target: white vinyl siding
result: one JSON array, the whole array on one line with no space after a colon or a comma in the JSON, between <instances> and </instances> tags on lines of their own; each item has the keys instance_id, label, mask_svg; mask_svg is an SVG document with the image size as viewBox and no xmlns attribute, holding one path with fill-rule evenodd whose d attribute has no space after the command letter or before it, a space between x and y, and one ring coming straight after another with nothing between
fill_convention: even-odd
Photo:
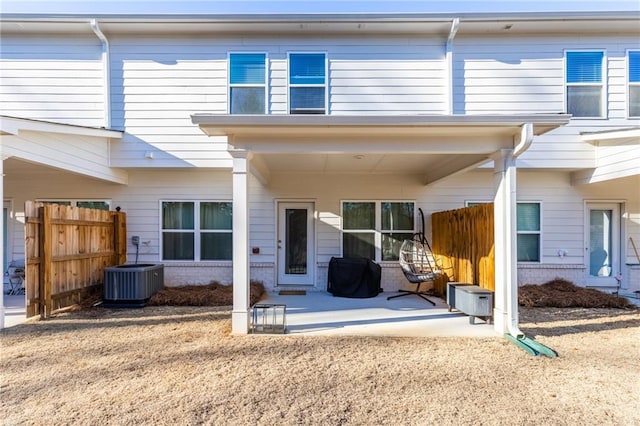
<instances>
[{"instance_id":1,"label":"white vinyl siding","mask_svg":"<svg viewBox=\"0 0 640 426\"><path fill-rule=\"evenodd\" d=\"M398 37L345 38L344 40L326 40L330 43L326 48L329 59L329 93L330 111L332 115L375 114L401 115L406 114L444 114L447 110L447 74L442 40L432 37Z\"/></svg>"},{"instance_id":2,"label":"white vinyl siding","mask_svg":"<svg viewBox=\"0 0 640 426\"><path fill-rule=\"evenodd\" d=\"M239 45L235 39L219 39L168 37L164 38L144 37L111 37L111 53L112 122L115 129L127 130L121 143L112 145L111 162L114 167L214 167L231 168L231 159L227 152L226 137L209 137L190 121L193 113L219 113L224 115L227 111L228 51ZM152 159L148 158L148 153L153 155Z\"/></svg>"},{"instance_id":3,"label":"white vinyl siding","mask_svg":"<svg viewBox=\"0 0 640 426\"><path fill-rule=\"evenodd\" d=\"M565 109L565 79L564 57L566 51L606 51L606 60L603 65L603 76L605 84L603 114L607 119L600 117L574 119L569 124L543 135L535 137L532 145L518 160L518 169L579 169L596 167L597 157L595 146L584 142L579 134L586 132L598 132L633 126L637 123L628 119L627 70L627 49L637 50L638 38L627 36L591 36L577 37L568 35L500 37L473 37L459 34L454 41L453 61L454 73L454 114L471 114L562 113Z\"/></svg>"},{"instance_id":4,"label":"white vinyl siding","mask_svg":"<svg viewBox=\"0 0 640 426\"><path fill-rule=\"evenodd\" d=\"M565 109L565 79L564 57L566 51L606 51L606 60L603 64L603 75L606 85L608 118L613 119L626 119L626 49L637 49L638 43L637 38L626 36L581 37L567 36L474 37L458 35L454 42L453 62L454 80L454 113L461 114L503 113L562 113Z\"/></svg>"},{"instance_id":5,"label":"white vinyl siding","mask_svg":"<svg viewBox=\"0 0 640 426\"><path fill-rule=\"evenodd\" d=\"M191 123L191 114L198 113L224 114L228 112L228 53L241 51L263 52L268 56L267 111L271 114L288 114L288 54L284 52L326 52L328 67L326 75L326 109L332 114L440 114L445 110L445 76L441 44L428 37L409 36L373 37L331 37L290 39L285 37L212 37L193 38L171 37L118 37L110 37L111 49L112 118L114 128L126 130L123 141L111 145L111 164L115 167L198 167L231 168L225 137L208 137L196 126Z\"/></svg>"},{"instance_id":6,"label":"white vinyl siding","mask_svg":"<svg viewBox=\"0 0 640 426\"><path fill-rule=\"evenodd\" d=\"M100 42L94 36L78 37L22 37L3 35L0 53L0 115L95 127L104 126L104 99L103 71Z\"/></svg>"},{"instance_id":7,"label":"white vinyl siding","mask_svg":"<svg viewBox=\"0 0 640 426\"><path fill-rule=\"evenodd\" d=\"M563 50L566 46L562 37L475 37L460 35L454 40L453 61L453 78L454 114L479 114L558 113L562 112L564 103Z\"/></svg>"},{"instance_id":8,"label":"white vinyl siding","mask_svg":"<svg viewBox=\"0 0 640 426\"><path fill-rule=\"evenodd\" d=\"M25 130L16 135L2 135L2 151L4 156L20 158L30 163L45 164L52 168L65 170L99 179L109 180L120 183L126 183L126 171L112 168L110 162L110 149L112 142L109 138L83 135L66 135L62 138L59 133L30 131Z\"/></svg>"}]
</instances>

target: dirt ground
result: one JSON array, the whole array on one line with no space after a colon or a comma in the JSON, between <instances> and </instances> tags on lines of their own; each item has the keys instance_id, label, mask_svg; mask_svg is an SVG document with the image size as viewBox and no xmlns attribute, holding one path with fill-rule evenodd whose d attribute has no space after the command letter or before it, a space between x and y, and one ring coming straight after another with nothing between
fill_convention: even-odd
<instances>
[{"instance_id":1,"label":"dirt ground","mask_svg":"<svg viewBox=\"0 0 640 426\"><path fill-rule=\"evenodd\" d=\"M319 425L541 425L640 425L638 402L640 391L640 310L564 308L521 308L521 329L558 352L559 358L532 357L504 338L388 338L358 337L230 336L230 312L228 308L155 306L136 310L113 310L98 308L60 314L54 319L23 324L2 331L0 358L1 386L0 413L4 425L72 424L76 425L203 424L246 425L300 424Z\"/></svg>"}]
</instances>

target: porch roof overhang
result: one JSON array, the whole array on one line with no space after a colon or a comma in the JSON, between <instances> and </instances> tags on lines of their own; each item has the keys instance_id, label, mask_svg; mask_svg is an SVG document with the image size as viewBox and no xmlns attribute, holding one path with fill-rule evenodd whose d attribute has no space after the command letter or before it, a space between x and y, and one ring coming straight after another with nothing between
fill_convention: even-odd
<instances>
[{"instance_id":1,"label":"porch roof overhang","mask_svg":"<svg viewBox=\"0 0 640 426\"><path fill-rule=\"evenodd\" d=\"M124 133L121 131L112 130L101 128L75 125L23 118L18 117L0 116L0 135L17 135L21 132L28 131L43 132L84 136L112 138L121 139Z\"/></svg>"},{"instance_id":2,"label":"porch roof overhang","mask_svg":"<svg viewBox=\"0 0 640 426\"><path fill-rule=\"evenodd\" d=\"M475 167L489 160L492 154L503 149L514 149L520 141L523 126L530 123L534 136L543 134L568 123L570 116L565 114L491 115L249 115L193 114L192 121L208 136L227 136L230 149L250 151L256 156L259 174L264 177L275 171L324 172L407 173L422 174L426 185L448 176Z\"/></svg>"},{"instance_id":3,"label":"porch roof overhang","mask_svg":"<svg viewBox=\"0 0 640 426\"><path fill-rule=\"evenodd\" d=\"M583 141L590 143L619 144L622 144L630 142L636 143L640 142L640 127L632 127L630 128L609 130L596 132L582 132L581 137Z\"/></svg>"},{"instance_id":4,"label":"porch roof overhang","mask_svg":"<svg viewBox=\"0 0 640 426\"><path fill-rule=\"evenodd\" d=\"M100 128L59 123L15 117L0 116L0 134L2 159L17 162L15 168L24 169L27 165L30 170L49 168L61 170L109 182L124 184L128 183L128 173L124 170L110 167L110 140L115 139L122 139L124 132ZM4 171L12 170L11 163Z\"/></svg>"},{"instance_id":5,"label":"porch roof overhang","mask_svg":"<svg viewBox=\"0 0 640 426\"><path fill-rule=\"evenodd\" d=\"M640 181L640 127L631 127L622 129L613 129L602 131L581 133L582 140L593 145L595 149L596 168L577 170L571 174L571 180L574 185L594 184L616 180L622 184L627 181L630 186L637 186Z\"/></svg>"}]
</instances>

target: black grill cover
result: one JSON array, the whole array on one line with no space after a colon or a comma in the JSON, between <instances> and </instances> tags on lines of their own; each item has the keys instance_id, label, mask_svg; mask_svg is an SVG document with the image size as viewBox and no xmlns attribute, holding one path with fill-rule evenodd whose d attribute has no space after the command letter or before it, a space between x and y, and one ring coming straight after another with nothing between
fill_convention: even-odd
<instances>
[{"instance_id":1,"label":"black grill cover","mask_svg":"<svg viewBox=\"0 0 640 426\"><path fill-rule=\"evenodd\" d=\"M356 298L369 298L374 297L382 292L381 285L381 266L372 261L364 258L340 258L332 257L329 264L328 274L327 291L337 297Z\"/></svg>"}]
</instances>

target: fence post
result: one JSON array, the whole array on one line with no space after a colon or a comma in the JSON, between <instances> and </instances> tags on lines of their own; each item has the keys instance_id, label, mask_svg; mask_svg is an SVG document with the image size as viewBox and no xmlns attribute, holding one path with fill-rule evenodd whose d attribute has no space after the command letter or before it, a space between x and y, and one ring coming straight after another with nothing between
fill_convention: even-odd
<instances>
[{"instance_id":1,"label":"fence post","mask_svg":"<svg viewBox=\"0 0 640 426\"><path fill-rule=\"evenodd\" d=\"M127 248L126 229L126 217L124 213L118 212L114 212L112 216L113 226L113 237L114 239L113 244L114 256L113 263L115 265L120 265L126 263L126 252Z\"/></svg>"},{"instance_id":2,"label":"fence post","mask_svg":"<svg viewBox=\"0 0 640 426\"><path fill-rule=\"evenodd\" d=\"M41 260L40 268L39 297L39 312L42 320L50 316L52 308L52 290L51 285L52 249L51 245L52 237L51 210L50 206L38 207L40 217L43 219L40 225L40 241L39 248Z\"/></svg>"}]
</instances>

